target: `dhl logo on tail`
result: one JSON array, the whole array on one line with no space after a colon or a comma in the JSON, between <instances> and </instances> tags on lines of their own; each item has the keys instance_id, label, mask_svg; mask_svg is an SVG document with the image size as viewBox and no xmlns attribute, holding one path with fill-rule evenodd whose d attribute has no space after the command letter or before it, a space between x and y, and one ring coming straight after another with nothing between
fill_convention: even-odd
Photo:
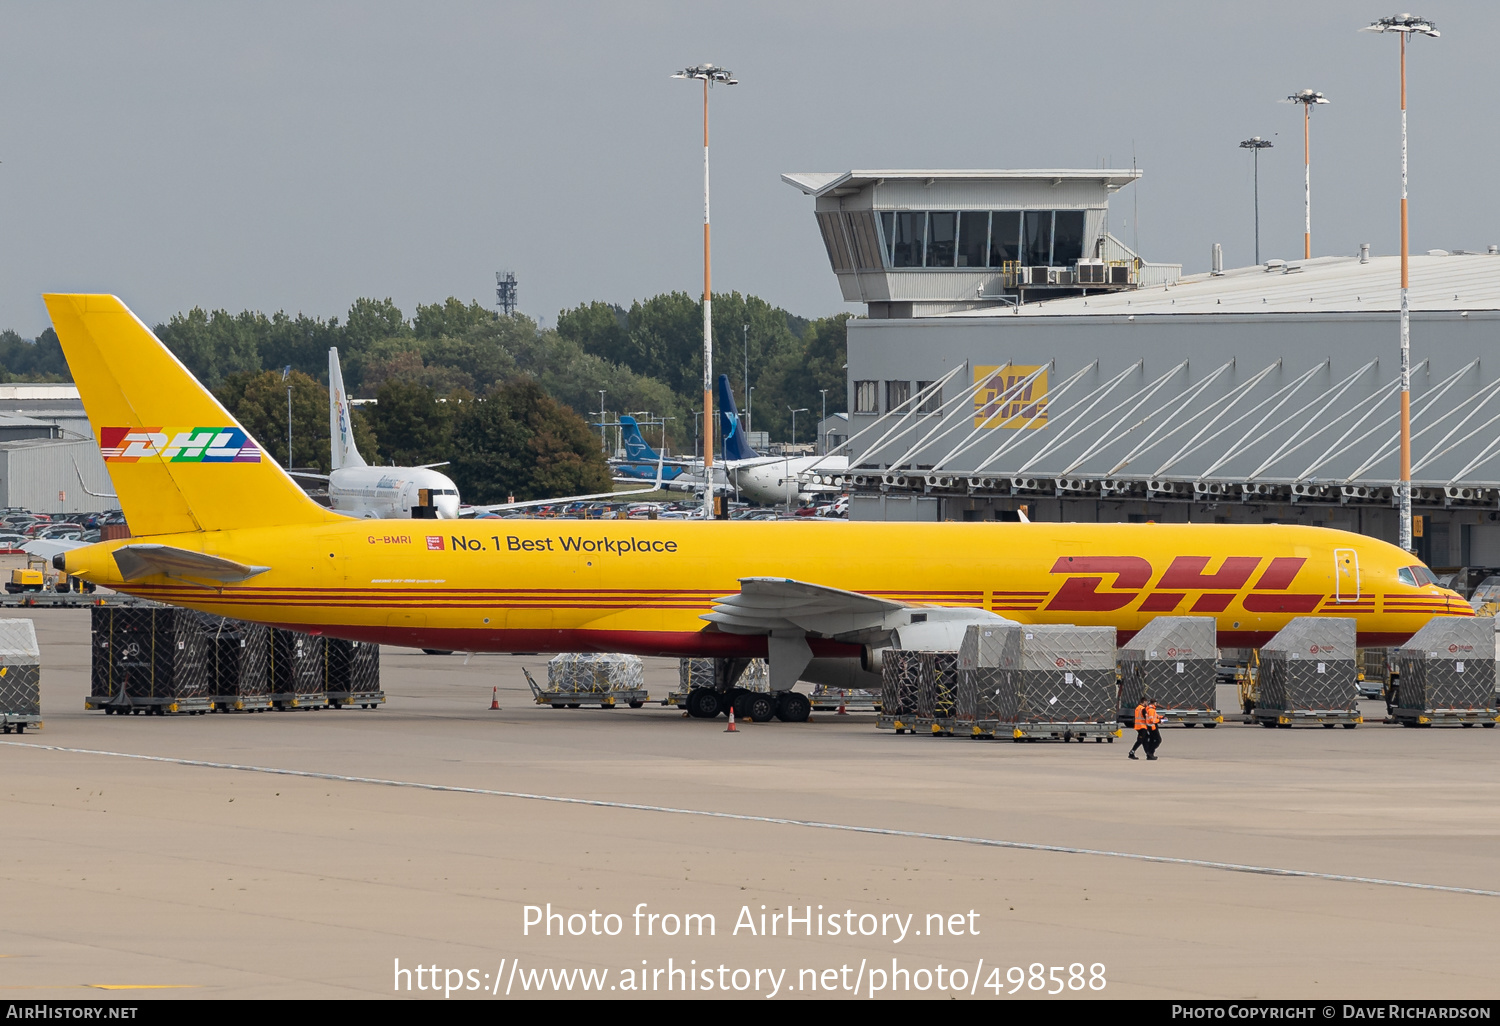
<instances>
[{"instance_id":1,"label":"dhl logo on tail","mask_svg":"<svg viewBox=\"0 0 1500 1026\"><path fill-rule=\"evenodd\" d=\"M198 427L185 429L150 427L102 427L100 431L100 448L106 463L136 463L143 459L156 458L175 463L261 463L261 450L245 431L236 427Z\"/></svg>"}]
</instances>

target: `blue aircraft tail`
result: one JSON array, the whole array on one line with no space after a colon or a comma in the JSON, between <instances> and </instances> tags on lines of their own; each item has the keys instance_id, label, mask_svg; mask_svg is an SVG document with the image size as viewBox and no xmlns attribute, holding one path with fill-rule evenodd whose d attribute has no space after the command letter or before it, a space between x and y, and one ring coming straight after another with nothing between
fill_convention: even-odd
<instances>
[{"instance_id":1,"label":"blue aircraft tail","mask_svg":"<svg viewBox=\"0 0 1500 1026\"><path fill-rule=\"evenodd\" d=\"M645 440L635 419L631 416L622 414L619 419L622 426L623 445L627 459L655 463L660 456Z\"/></svg>"},{"instance_id":2,"label":"blue aircraft tail","mask_svg":"<svg viewBox=\"0 0 1500 1026\"><path fill-rule=\"evenodd\" d=\"M721 374L718 379L719 405L719 421L722 440L722 456L727 461L753 459L760 456L749 444L744 435L738 416L732 392L727 376Z\"/></svg>"}]
</instances>

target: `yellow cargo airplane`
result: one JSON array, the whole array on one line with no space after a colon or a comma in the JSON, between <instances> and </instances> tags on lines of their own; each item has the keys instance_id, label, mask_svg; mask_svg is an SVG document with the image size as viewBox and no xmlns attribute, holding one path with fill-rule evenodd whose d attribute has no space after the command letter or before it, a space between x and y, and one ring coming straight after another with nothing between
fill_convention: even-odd
<instances>
[{"instance_id":1,"label":"yellow cargo airplane","mask_svg":"<svg viewBox=\"0 0 1500 1026\"><path fill-rule=\"evenodd\" d=\"M47 295L47 305L134 537L75 548L56 556L56 566L102 586L176 605L330 636L416 647L480 651L615 651L651 655L716 657L725 691L749 657L769 657L778 716L804 720L808 701L789 689L799 678L852 687L875 687L882 653L890 647L954 649L967 624L993 619L1114 626L1123 641L1158 614L1214 615L1223 646L1260 646L1295 615L1354 618L1361 646L1400 644L1435 615L1473 615L1458 594L1437 586L1427 569L1393 545L1342 531L1283 525L763 522L353 520L314 504L118 298L109 295ZM715 691L704 689L692 711L711 716L720 708Z\"/></svg>"}]
</instances>

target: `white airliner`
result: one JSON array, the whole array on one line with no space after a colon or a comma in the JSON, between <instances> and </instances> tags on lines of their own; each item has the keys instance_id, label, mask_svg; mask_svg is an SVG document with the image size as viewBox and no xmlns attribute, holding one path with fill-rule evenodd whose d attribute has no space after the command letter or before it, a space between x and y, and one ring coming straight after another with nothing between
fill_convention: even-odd
<instances>
[{"instance_id":1,"label":"white airliner","mask_svg":"<svg viewBox=\"0 0 1500 1026\"><path fill-rule=\"evenodd\" d=\"M748 444L740 430L736 407L726 376L720 375L718 383L723 460L714 467L714 486L716 491L727 489L752 502L769 505L834 498L846 491L848 461L845 455L782 457L760 455ZM702 493L704 484L702 460L678 464L678 476L664 483L663 488ZM640 437L638 428L632 420L627 426L633 437L627 440L627 451L638 461L660 460L658 454ZM641 467L633 467L641 477Z\"/></svg>"},{"instance_id":2,"label":"white airliner","mask_svg":"<svg viewBox=\"0 0 1500 1026\"><path fill-rule=\"evenodd\" d=\"M443 463L412 467L370 467L360 454L353 438L350 406L342 378L337 348L329 348L329 404L332 457L330 476L296 472L296 476L327 480L331 509L352 517L371 519L409 518L458 519L460 502L458 490L453 480L431 468Z\"/></svg>"}]
</instances>

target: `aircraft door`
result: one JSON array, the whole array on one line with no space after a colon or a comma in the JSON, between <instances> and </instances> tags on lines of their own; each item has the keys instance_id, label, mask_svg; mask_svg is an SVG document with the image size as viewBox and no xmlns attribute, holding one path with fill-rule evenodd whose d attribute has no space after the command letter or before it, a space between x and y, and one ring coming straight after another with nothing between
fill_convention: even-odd
<instances>
[{"instance_id":1,"label":"aircraft door","mask_svg":"<svg viewBox=\"0 0 1500 1026\"><path fill-rule=\"evenodd\" d=\"M1356 550L1346 548L1334 549L1335 571L1335 602L1346 603L1358 601L1361 594L1358 555Z\"/></svg>"}]
</instances>

